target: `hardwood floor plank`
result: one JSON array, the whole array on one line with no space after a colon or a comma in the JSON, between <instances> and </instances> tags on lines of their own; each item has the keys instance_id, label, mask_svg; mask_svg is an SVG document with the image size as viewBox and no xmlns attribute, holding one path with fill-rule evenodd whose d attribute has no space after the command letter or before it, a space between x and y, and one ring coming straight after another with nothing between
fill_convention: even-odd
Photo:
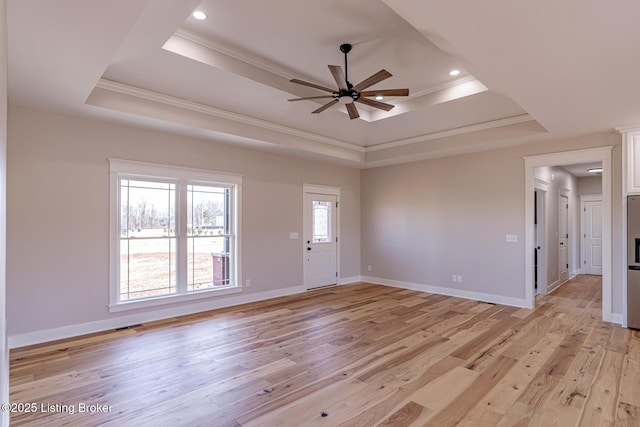
<instances>
[{"instance_id":1,"label":"hardwood floor plank","mask_svg":"<svg viewBox=\"0 0 640 427\"><path fill-rule=\"evenodd\" d=\"M597 376L592 386L585 402L584 409L580 423L581 426L601 425L609 425L613 426L617 417L620 382L622 374L624 359L624 355L615 351L606 350Z\"/></svg>"},{"instance_id":2,"label":"hardwood floor plank","mask_svg":"<svg viewBox=\"0 0 640 427\"><path fill-rule=\"evenodd\" d=\"M377 425L377 427L406 427L410 426L420 418L426 410L424 407L412 401L410 401L392 414L387 418Z\"/></svg>"},{"instance_id":3,"label":"hardwood floor plank","mask_svg":"<svg viewBox=\"0 0 640 427\"><path fill-rule=\"evenodd\" d=\"M370 427L375 426L416 426L613 425L640 425L640 332L627 330L601 321L601 283L596 276L578 276L549 295L536 298L537 309L529 310L364 283L320 289L301 294L154 322L119 331L112 331L11 350L10 401L77 405L81 402L111 405L112 411L96 413L34 412L11 415L12 426L68 425L79 426L201 426L234 427L254 425Z\"/></svg>"},{"instance_id":4,"label":"hardwood floor plank","mask_svg":"<svg viewBox=\"0 0 640 427\"><path fill-rule=\"evenodd\" d=\"M541 338L532 347L527 355L520 360L513 368L513 374L506 376L490 391L481 399L478 405L487 407L497 413L504 415L513 405L523 393L546 361L550 358L554 351L561 341L561 337L555 334L547 334Z\"/></svg>"},{"instance_id":5,"label":"hardwood floor plank","mask_svg":"<svg viewBox=\"0 0 640 427\"><path fill-rule=\"evenodd\" d=\"M625 358L620 387L620 402L626 403L636 407L640 407L640 379L638 375L640 371L640 358L631 357L629 354Z\"/></svg>"},{"instance_id":6,"label":"hardwood floor plank","mask_svg":"<svg viewBox=\"0 0 640 427\"><path fill-rule=\"evenodd\" d=\"M619 427L637 427L640 423L640 407L625 403L620 402L618 408L616 421L615 425Z\"/></svg>"},{"instance_id":7,"label":"hardwood floor plank","mask_svg":"<svg viewBox=\"0 0 640 427\"><path fill-rule=\"evenodd\" d=\"M484 372L480 373L476 380L471 383L460 397L454 400L441 410L437 412L435 416L431 418L425 426L434 426L454 425L462 420L466 415L488 391L491 391L496 384L511 370L517 361L503 356L498 356L493 363Z\"/></svg>"},{"instance_id":8,"label":"hardwood floor plank","mask_svg":"<svg viewBox=\"0 0 640 427\"><path fill-rule=\"evenodd\" d=\"M435 413L440 411L465 392L468 387L476 380L479 375L477 372L461 367L456 367L413 393L409 397L410 400L419 404L431 410Z\"/></svg>"},{"instance_id":9,"label":"hardwood floor plank","mask_svg":"<svg viewBox=\"0 0 640 427\"><path fill-rule=\"evenodd\" d=\"M395 378L401 382L400 386L396 388L394 393L374 406L341 424L340 427L367 427L375 424L376 421L385 419L390 414L394 414L399 411L410 402L407 401L408 394L419 389L434 380L440 377L454 368L461 365L462 360L450 356L446 356L429 365L421 363L417 365L419 369L413 370L405 377ZM420 418L432 413L426 409L421 412Z\"/></svg>"},{"instance_id":10,"label":"hardwood floor plank","mask_svg":"<svg viewBox=\"0 0 640 427\"><path fill-rule=\"evenodd\" d=\"M460 422L455 425L458 427L467 427L490 426L496 426L500 422L503 417L503 415L493 411L492 409L484 408L486 407L475 406Z\"/></svg>"}]
</instances>

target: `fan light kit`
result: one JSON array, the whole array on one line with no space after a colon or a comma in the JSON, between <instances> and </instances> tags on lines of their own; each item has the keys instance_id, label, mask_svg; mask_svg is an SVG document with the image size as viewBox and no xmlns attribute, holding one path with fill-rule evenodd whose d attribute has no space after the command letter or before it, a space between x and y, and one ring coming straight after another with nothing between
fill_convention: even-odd
<instances>
[{"instance_id":1,"label":"fan light kit","mask_svg":"<svg viewBox=\"0 0 640 427\"><path fill-rule=\"evenodd\" d=\"M342 67L335 65L327 65L338 87L337 91L332 89L312 83L296 79L289 80L293 83L314 88L322 91L331 93L331 95L327 95L290 99L288 101L295 101L333 98L330 102L311 112L314 113L319 113L338 103L345 105L351 119L355 119L360 116L354 103L359 102L372 107L388 111L395 107L392 105L367 98L374 97L381 100L385 96L409 96L409 89L389 89L364 91L364 90L392 76L392 74L383 69L359 83L355 85L351 84L348 79L348 65L347 56L352 48L352 44L342 44L339 49L344 55L345 66L343 72Z\"/></svg>"}]
</instances>

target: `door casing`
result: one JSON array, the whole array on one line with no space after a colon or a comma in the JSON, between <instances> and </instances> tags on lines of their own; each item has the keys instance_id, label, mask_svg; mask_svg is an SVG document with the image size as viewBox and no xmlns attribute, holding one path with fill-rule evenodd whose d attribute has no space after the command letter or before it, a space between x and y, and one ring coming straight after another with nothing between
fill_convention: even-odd
<instances>
[{"instance_id":1,"label":"door casing","mask_svg":"<svg viewBox=\"0 0 640 427\"><path fill-rule=\"evenodd\" d=\"M602 161L603 170L602 174L603 218L603 235L602 320L609 322L614 321L618 323L626 324L626 321L613 315L612 296L613 292L612 273L613 260L612 253L612 223L611 164L613 146L605 146L601 147L523 157L525 162L524 168L525 178L524 186L525 206L525 276L524 280L525 308L535 308L535 291L533 283L533 276L534 222L533 218L534 186L534 168L542 166L558 166ZM623 310L626 305L626 296L623 291Z\"/></svg>"},{"instance_id":2,"label":"door casing","mask_svg":"<svg viewBox=\"0 0 640 427\"><path fill-rule=\"evenodd\" d=\"M558 212L558 242L559 246L558 251L558 285L563 283L568 280L570 276L569 269L569 263L570 259L569 254L569 241L570 243L569 234L570 227L569 208L569 197L567 191L562 191L559 197Z\"/></svg>"}]
</instances>

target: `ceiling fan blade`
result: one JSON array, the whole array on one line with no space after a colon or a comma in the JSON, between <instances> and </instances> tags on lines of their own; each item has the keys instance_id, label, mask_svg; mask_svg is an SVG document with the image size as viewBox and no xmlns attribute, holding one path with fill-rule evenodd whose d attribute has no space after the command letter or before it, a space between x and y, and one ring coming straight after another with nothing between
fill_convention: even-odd
<instances>
[{"instance_id":1,"label":"ceiling fan blade","mask_svg":"<svg viewBox=\"0 0 640 427\"><path fill-rule=\"evenodd\" d=\"M378 83L392 76L392 74L387 71L383 69L369 77L363 81L354 86L355 91L360 91Z\"/></svg>"},{"instance_id":2,"label":"ceiling fan blade","mask_svg":"<svg viewBox=\"0 0 640 427\"><path fill-rule=\"evenodd\" d=\"M339 88L339 89L344 90L349 90L348 89L345 76L341 66L331 65L327 65L330 70Z\"/></svg>"},{"instance_id":3,"label":"ceiling fan blade","mask_svg":"<svg viewBox=\"0 0 640 427\"><path fill-rule=\"evenodd\" d=\"M312 114L319 113L320 113L339 102L338 101L336 98L328 103L313 111L312 110Z\"/></svg>"},{"instance_id":4,"label":"ceiling fan blade","mask_svg":"<svg viewBox=\"0 0 640 427\"><path fill-rule=\"evenodd\" d=\"M409 89L388 89L386 90L378 90L364 91L359 94L364 97L377 96L409 96Z\"/></svg>"},{"instance_id":5,"label":"ceiling fan blade","mask_svg":"<svg viewBox=\"0 0 640 427\"><path fill-rule=\"evenodd\" d=\"M387 111L390 111L395 106L390 104L377 101L365 98L360 97L357 101L369 106L373 107Z\"/></svg>"},{"instance_id":6,"label":"ceiling fan blade","mask_svg":"<svg viewBox=\"0 0 640 427\"><path fill-rule=\"evenodd\" d=\"M295 101L308 100L317 99L334 98L334 96L332 95L324 95L322 96L304 97L302 98L288 99L288 101Z\"/></svg>"},{"instance_id":7,"label":"ceiling fan blade","mask_svg":"<svg viewBox=\"0 0 640 427\"><path fill-rule=\"evenodd\" d=\"M332 93L335 92L333 89L328 88L308 82L297 79L291 79L290 82L293 83L297 84L314 88L320 90Z\"/></svg>"},{"instance_id":8,"label":"ceiling fan blade","mask_svg":"<svg viewBox=\"0 0 640 427\"><path fill-rule=\"evenodd\" d=\"M355 119L359 117L359 114L356 107L354 103L348 103L350 104L345 104L346 106L346 108L349 114L350 119Z\"/></svg>"}]
</instances>

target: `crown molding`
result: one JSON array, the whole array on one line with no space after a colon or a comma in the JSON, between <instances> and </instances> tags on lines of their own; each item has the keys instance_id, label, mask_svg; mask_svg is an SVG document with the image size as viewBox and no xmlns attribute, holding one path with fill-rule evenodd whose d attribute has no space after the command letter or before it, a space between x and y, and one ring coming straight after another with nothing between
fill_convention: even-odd
<instances>
[{"instance_id":1,"label":"crown molding","mask_svg":"<svg viewBox=\"0 0 640 427\"><path fill-rule=\"evenodd\" d=\"M190 31L181 29L175 32L173 37L179 37L206 48L225 55L245 63L269 72L287 80L293 78L295 73L290 69L280 66L273 62L239 49L223 42L204 38Z\"/></svg>"},{"instance_id":2,"label":"crown molding","mask_svg":"<svg viewBox=\"0 0 640 427\"><path fill-rule=\"evenodd\" d=\"M629 125L621 126L617 126L613 128L616 131L622 134L630 132L640 131L640 124L631 124Z\"/></svg>"},{"instance_id":3,"label":"crown molding","mask_svg":"<svg viewBox=\"0 0 640 427\"><path fill-rule=\"evenodd\" d=\"M297 137L354 151L360 153L364 153L367 149L358 145L285 126L216 108L159 93L120 83L104 79L101 79L96 86L97 88L175 107L241 123L248 125L282 133Z\"/></svg>"},{"instance_id":4,"label":"crown molding","mask_svg":"<svg viewBox=\"0 0 640 427\"><path fill-rule=\"evenodd\" d=\"M498 127L507 126L534 120L528 113L516 116L486 122L452 129L413 137L384 143L366 147L366 152L371 152L407 145L443 138L458 135L490 129Z\"/></svg>"},{"instance_id":5,"label":"crown molding","mask_svg":"<svg viewBox=\"0 0 640 427\"><path fill-rule=\"evenodd\" d=\"M435 140L448 137L522 123L534 120L529 114L524 114L507 118L452 129L379 144L366 147L278 124L182 99L110 80L101 79L96 86L97 89L132 97L133 98L156 103L183 110L207 115L212 117L224 119L238 123L280 133L304 140L316 142L322 144L326 147L330 146L340 148L352 153L360 155L381 150ZM439 157L443 155L459 154L468 150L456 148L452 150L424 153L425 158ZM360 167L370 167L379 164L393 164L402 159L392 158L382 161L368 162L362 158L359 162ZM403 161L416 160L415 155L411 158ZM297 148L304 150L304 144Z\"/></svg>"},{"instance_id":6,"label":"crown molding","mask_svg":"<svg viewBox=\"0 0 640 427\"><path fill-rule=\"evenodd\" d=\"M411 93L408 97L399 98L396 103L396 105L400 104L412 99L417 98L435 93L444 90L461 85L466 83L473 82L477 82L483 84L470 74L465 75L457 78L428 88L420 91L415 91Z\"/></svg>"}]
</instances>

